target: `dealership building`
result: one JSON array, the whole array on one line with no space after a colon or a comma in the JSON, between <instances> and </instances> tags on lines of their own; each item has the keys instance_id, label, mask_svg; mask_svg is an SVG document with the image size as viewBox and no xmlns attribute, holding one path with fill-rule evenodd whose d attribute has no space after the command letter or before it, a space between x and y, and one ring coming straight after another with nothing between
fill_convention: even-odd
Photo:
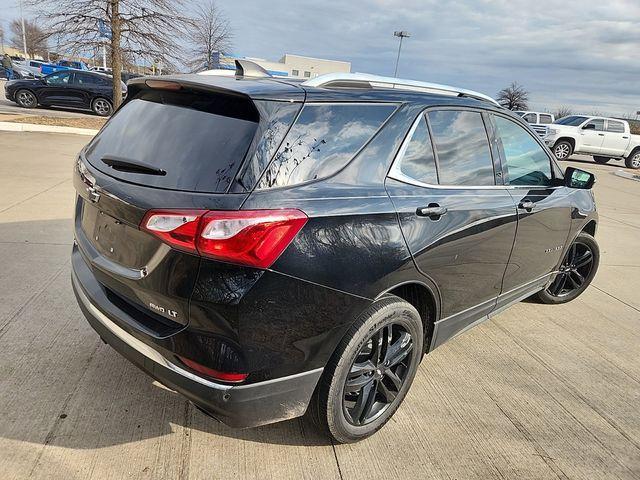
<instances>
[{"instance_id":1,"label":"dealership building","mask_svg":"<svg viewBox=\"0 0 640 480\"><path fill-rule=\"evenodd\" d=\"M219 68L226 69L235 69L234 59L243 59L255 62L274 76L283 76L299 78L313 78L319 75L336 72L351 72L351 62L322 59L290 54L284 54L279 61L271 61L263 59L250 57L241 57L220 55Z\"/></svg>"}]
</instances>

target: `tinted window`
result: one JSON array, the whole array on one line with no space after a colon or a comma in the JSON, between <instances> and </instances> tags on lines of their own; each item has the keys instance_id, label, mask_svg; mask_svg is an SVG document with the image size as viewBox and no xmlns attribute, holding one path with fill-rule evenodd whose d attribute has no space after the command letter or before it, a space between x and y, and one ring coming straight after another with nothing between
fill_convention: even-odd
<instances>
[{"instance_id":1,"label":"tinted window","mask_svg":"<svg viewBox=\"0 0 640 480\"><path fill-rule=\"evenodd\" d=\"M603 131L604 129L604 120L602 119L592 119L581 128L585 129L589 129L599 131Z\"/></svg>"},{"instance_id":2,"label":"tinted window","mask_svg":"<svg viewBox=\"0 0 640 480\"><path fill-rule=\"evenodd\" d=\"M443 111L428 112L428 116L433 136L433 140L438 160L438 168L440 184L447 185L472 185L479 186L494 185L494 174L487 136L481 114L476 112L447 110Z\"/></svg>"},{"instance_id":3,"label":"tinted window","mask_svg":"<svg viewBox=\"0 0 640 480\"><path fill-rule=\"evenodd\" d=\"M610 120L608 121L607 130L608 132L623 133L625 132L624 124L622 122L618 122Z\"/></svg>"},{"instance_id":4,"label":"tinted window","mask_svg":"<svg viewBox=\"0 0 640 480\"><path fill-rule=\"evenodd\" d=\"M68 84L70 80L71 74L70 72L58 72L48 75L46 79L47 84L56 85L64 85Z\"/></svg>"},{"instance_id":5,"label":"tinted window","mask_svg":"<svg viewBox=\"0 0 640 480\"><path fill-rule=\"evenodd\" d=\"M528 123L537 123L536 113L530 113L525 115L524 114L523 119Z\"/></svg>"},{"instance_id":6,"label":"tinted window","mask_svg":"<svg viewBox=\"0 0 640 480\"><path fill-rule=\"evenodd\" d=\"M250 145L257 127L258 115L250 101L243 101L237 97L211 94L179 93L156 90L146 90L124 105L109 121L104 128L89 145L85 153L88 160L95 167L112 176L131 182L162 188L203 192L224 192L234 177ZM147 164L165 171L166 175L152 175L112 169L101 160L108 157Z\"/></svg>"},{"instance_id":7,"label":"tinted window","mask_svg":"<svg viewBox=\"0 0 640 480\"><path fill-rule=\"evenodd\" d=\"M578 126L580 125L587 120L588 117L580 116L568 116L557 120L554 123L556 124L572 126Z\"/></svg>"},{"instance_id":8,"label":"tinted window","mask_svg":"<svg viewBox=\"0 0 640 480\"><path fill-rule=\"evenodd\" d=\"M551 171L551 163L549 158L542 148L526 130L512 121L502 117L495 116L497 135L501 141L507 166L509 183L513 185L546 186L551 185L552 176Z\"/></svg>"},{"instance_id":9,"label":"tinted window","mask_svg":"<svg viewBox=\"0 0 640 480\"><path fill-rule=\"evenodd\" d=\"M542 124L548 124L552 123L553 120L551 115L544 114L540 114L539 117L539 123Z\"/></svg>"},{"instance_id":10,"label":"tinted window","mask_svg":"<svg viewBox=\"0 0 640 480\"><path fill-rule=\"evenodd\" d=\"M326 105L308 105L304 107L297 120L282 143L271 164L258 184L258 188L277 187L296 184L328 176L343 167L372 136L395 109L394 105L328 104Z\"/></svg>"},{"instance_id":11,"label":"tinted window","mask_svg":"<svg viewBox=\"0 0 640 480\"><path fill-rule=\"evenodd\" d=\"M399 168L401 173L411 178L427 184L437 184L438 180L436 171L435 160L433 151L425 118L421 114L421 118L410 140L399 164Z\"/></svg>"},{"instance_id":12,"label":"tinted window","mask_svg":"<svg viewBox=\"0 0 640 480\"><path fill-rule=\"evenodd\" d=\"M94 76L86 74L76 72L74 78L75 76L74 82L75 84L84 85L95 85L100 84L100 83L99 79Z\"/></svg>"}]
</instances>

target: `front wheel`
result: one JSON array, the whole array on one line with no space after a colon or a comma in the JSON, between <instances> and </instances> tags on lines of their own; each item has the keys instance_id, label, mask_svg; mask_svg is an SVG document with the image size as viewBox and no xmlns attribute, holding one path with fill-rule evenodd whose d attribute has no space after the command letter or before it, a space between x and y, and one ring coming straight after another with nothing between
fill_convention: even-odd
<instances>
[{"instance_id":1,"label":"front wheel","mask_svg":"<svg viewBox=\"0 0 640 480\"><path fill-rule=\"evenodd\" d=\"M391 418L402 402L415 376L423 351L423 325L417 310L410 304L395 296L387 296L371 305L358 319L346 334L326 367L311 406L311 412L316 422L338 443L351 443L365 438L376 432Z\"/></svg>"},{"instance_id":2,"label":"front wheel","mask_svg":"<svg viewBox=\"0 0 640 480\"><path fill-rule=\"evenodd\" d=\"M569 248L558 271L553 280L546 289L538 293L537 297L542 303L551 304L559 304L568 302L576 298L589 286L597 271L599 263L599 247L594 237L582 231L576 238Z\"/></svg>"},{"instance_id":3,"label":"front wheel","mask_svg":"<svg viewBox=\"0 0 640 480\"><path fill-rule=\"evenodd\" d=\"M567 141L558 141L554 146L553 151L555 157L559 160L565 160L569 158L573 152L573 148L571 144Z\"/></svg>"},{"instance_id":4,"label":"front wheel","mask_svg":"<svg viewBox=\"0 0 640 480\"><path fill-rule=\"evenodd\" d=\"M640 169L640 150L636 150L636 151L632 153L629 157L626 158L625 163L626 167L630 169L634 169L635 170Z\"/></svg>"},{"instance_id":5,"label":"front wheel","mask_svg":"<svg viewBox=\"0 0 640 480\"><path fill-rule=\"evenodd\" d=\"M113 111L113 108L111 104L108 100L102 98L98 98L93 101L92 106L92 110L98 115L103 117L107 117L111 115Z\"/></svg>"},{"instance_id":6,"label":"front wheel","mask_svg":"<svg viewBox=\"0 0 640 480\"><path fill-rule=\"evenodd\" d=\"M594 161L599 164L605 164L610 161L610 157L597 156L593 156Z\"/></svg>"}]
</instances>

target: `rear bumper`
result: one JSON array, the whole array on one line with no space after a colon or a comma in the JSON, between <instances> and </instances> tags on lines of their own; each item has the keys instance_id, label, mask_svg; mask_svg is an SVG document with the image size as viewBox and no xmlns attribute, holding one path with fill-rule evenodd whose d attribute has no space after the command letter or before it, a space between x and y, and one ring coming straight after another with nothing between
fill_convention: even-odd
<instances>
[{"instance_id":1,"label":"rear bumper","mask_svg":"<svg viewBox=\"0 0 640 480\"><path fill-rule=\"evenodd\" d=\"M126 358L162 384L182 394L197 406L228 426L239 428L253 427L297 417L304 414L323 369L319 368L306 372L247 385L228 385L211 381L186 370L175 362L122 328L109 315L113 316L114 305L109 306L110 315L98 306L100 302L87 292L93 289L84 289L74 264L72 272L72 284L79 306L90 324L103 340Z\"/></svg>"}]
</instances>

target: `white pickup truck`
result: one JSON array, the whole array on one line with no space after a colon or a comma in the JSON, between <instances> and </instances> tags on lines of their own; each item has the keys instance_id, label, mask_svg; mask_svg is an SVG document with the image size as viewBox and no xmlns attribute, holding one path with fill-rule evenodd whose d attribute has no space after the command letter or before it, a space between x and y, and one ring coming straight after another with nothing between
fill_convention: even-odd
<instances>
[{"instance_id":1,"label":"white pickup truck","mask_svg":"<svg viewBox=\"0 0 640 480\"><path fill-rule=\"evenodd\" d=\"M591 155L597 163L606 163L612 158L625 160L625 165L631 169L640 169L640 135L631 134L628 122L619 119L572 115L557 120L549 126L544 141L551 149L558 160L564 160L574 153Z\"/></svg>"}]
</instances>

